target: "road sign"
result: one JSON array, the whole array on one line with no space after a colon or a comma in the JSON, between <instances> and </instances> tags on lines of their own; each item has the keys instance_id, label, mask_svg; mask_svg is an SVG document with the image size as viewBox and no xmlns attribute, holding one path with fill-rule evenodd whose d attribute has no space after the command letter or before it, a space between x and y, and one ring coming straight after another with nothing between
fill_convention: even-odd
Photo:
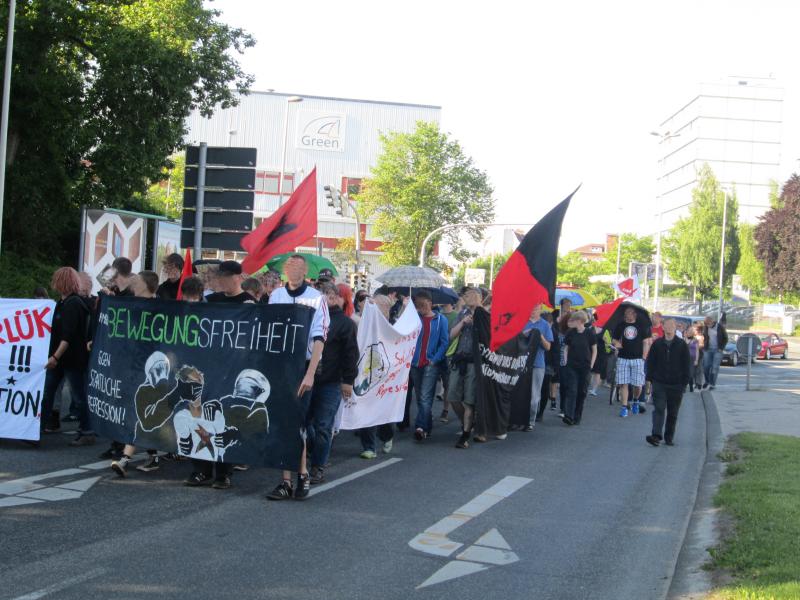
<instances>
[{"instance_id":1,"label":"road sign","mask_svg":"<svg viewBox=\"0 0 800 600\"><path fill-rule=\"evenodd\" d=\"M216 231L204 228L202 238L202 245L203 249L230 251L242 251L241 246L241 239L248 233ZM193 247L193 230L183 229L181 233L181 247Z\"/></svg>"},{"instance_id":2,"label":"road sign","mask_svg":"<svg viewBox=\"0 0 800 600\"><path fill-rule=\"evenodd\" d=\"M252 212L246 212L226 211L223 209L212 210L207 207L204 213L203 221L204 231L207 229L215 229L238 232L248 232L252 230L253 224ZM185 207L182 218L182 226L187 229L193 228L195 217L195 210L186 208Z\"/></svg>"},{"instance_id":3,"label":"road sign","mask_svg":"<svg viewBox=\"0 0 800 600\"><path fill-rule=\"evenodd\" d=\"M757 334L747 333L739 336L736 343L738 355L746 357L746 391L750 390L751 369L754 358L756 357L761 348L761 339Z\"/></svg>"},{"instance_id":4,"label":"road sign","mask_svg":"<svg viewBox=\"0 0 800 600\"><path fill-rule=\"evenodd\" d=\"M204 208L223 208L229 210L253 211L254 207L254 193L247 191L219 191L206 189L204 196ZM184 209L192 208L196 207L197 189L184 189L183 202Z\"/></svg>"},{"instance_id":5,"label":"road sign","mask_svg":"<svg viewBox=\"0 0 800 600\"><path fill-rule=\"evenodd\" d=\"M225 147L209 147L207 150L206 162L207 166L247 167L252 168L256 167L257 152L257 148ZM199 166L199 146L188 146L186 153L186 165L191 166Z\"/></svg>"},{"instance_id":6,"label":"road sign","mask_svg":"<svg viewBox=\"0 0 800 600\"><path fill-rule=\"evenodd\" d=\"M465 284L470 285L484 285L486 281L486 269L476 268L467 268L465 271Z\"/></svg>"}]
</instances>

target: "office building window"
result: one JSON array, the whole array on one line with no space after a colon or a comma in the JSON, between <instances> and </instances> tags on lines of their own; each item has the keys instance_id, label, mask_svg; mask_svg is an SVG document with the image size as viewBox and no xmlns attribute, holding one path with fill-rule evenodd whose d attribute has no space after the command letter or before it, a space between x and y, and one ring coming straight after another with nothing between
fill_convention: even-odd
<instances>
[{"instance_id":1,"label":"office building window","mask_svg":"<svg viewBox=\"0 0 800 600\"><path fill-rule=\"evenodd\" d=\"M343 177L341 191L346 193L352 196L357 195L361 190L362 182L362 178Z\"/></svg>"},{"instance_id":2,"label":"office building window","mask_svg":"<svg viewBox=\"0 0 800 600\"><path fill-rule=\"evenodd\" d=\"M280 175L279 172L263 171L257 171L256 176L256 192L271 195L278 195L278 183ZM294 189L294 174L290 173L284 173L283 195L290 195Z\"/></svg>"}]
</instances>

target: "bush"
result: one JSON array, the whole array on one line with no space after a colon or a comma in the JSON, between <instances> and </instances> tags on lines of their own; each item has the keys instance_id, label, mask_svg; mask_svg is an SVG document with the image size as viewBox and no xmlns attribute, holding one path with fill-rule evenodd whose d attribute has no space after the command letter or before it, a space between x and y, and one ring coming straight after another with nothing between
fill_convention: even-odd
<instances>
[{"instance_id":1,"label":"bush","mask_svg":"<svg viewBox=\"0 0 800 600\"><path fill-rule=\"evenodd\" d=\"M49 285L53 272L60 266L36 258L24 257L12 252L4 252L0 257L0 297L7 298L32 298L35 287L41 286L49 289Z\"/></svg>"}]
</instances>

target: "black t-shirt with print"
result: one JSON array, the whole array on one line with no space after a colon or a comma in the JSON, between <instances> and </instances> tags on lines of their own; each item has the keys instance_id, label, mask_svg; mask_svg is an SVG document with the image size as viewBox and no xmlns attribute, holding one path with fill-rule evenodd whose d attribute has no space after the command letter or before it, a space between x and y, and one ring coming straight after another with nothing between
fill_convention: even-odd
<instances>
[{"instance_id":1,"label":"black t-shirt with print","mask_svg":"<svg viewBox=\"0 0 800 600\"><path fill-rule=\"evenodd\" d=\"M572 368L581 369L589 369L591 365L592 346L596 345L596 337L594 333L590 328L586 328L583 332L579 332L575 329L570 328L566 334L564 344L568 348L567 359L567 366Z\"/></svg>"},{"instance_id":2,"label":"black t-shirt with print","mask_svg":"<svg viewBox=\"0 0 800 600\"><path fill-rule=\"evenodd\" d=\"M239 294L233 296L229 296L222 292L212 293L206 297L206 302L223 303L237 303L239 304L248 302L253 303L255 302L254 298L248 293L243 291Z\"/></svg>"},{"instance_id":3,"label":"black t-shirt with print","mask_svg":"<svg viewBox=\"0 0 800 600\"><path fill-rule=\"evenodd\" d=\"M612 338L621 342L622 347L619 351L619 358L626 359L642 359L644 340L652 335L649 328L638 320L634 323L621 322L614 330Z\"/></svg>"}]
</instances>

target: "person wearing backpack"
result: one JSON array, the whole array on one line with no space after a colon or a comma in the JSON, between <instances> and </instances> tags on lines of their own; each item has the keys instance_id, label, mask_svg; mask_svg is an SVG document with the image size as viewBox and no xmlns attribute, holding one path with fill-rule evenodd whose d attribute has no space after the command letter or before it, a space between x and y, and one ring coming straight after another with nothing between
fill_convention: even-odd
<instances>
[{"instance_id":1,"label":"person wearing backpack","mask_svg":"<svg viewBox=\"0 0 800 600\"><path fill-rule=\"evenodd\" d=\"M90 311L80 294L81 282L78 274L72 267L63 267L55 271L50 285L60 296L55 308L51 329L51 338L43 398L41 420L44 433L54 433L60 431L60 407L54 407L54 401L61 382L66 379L74 393L78 412L79 422L78 436L69 444L73 446L93 445L97 439L90 427L86 385L86 373L89 357L87 346Z\"/></svg>"}]
</instances>

